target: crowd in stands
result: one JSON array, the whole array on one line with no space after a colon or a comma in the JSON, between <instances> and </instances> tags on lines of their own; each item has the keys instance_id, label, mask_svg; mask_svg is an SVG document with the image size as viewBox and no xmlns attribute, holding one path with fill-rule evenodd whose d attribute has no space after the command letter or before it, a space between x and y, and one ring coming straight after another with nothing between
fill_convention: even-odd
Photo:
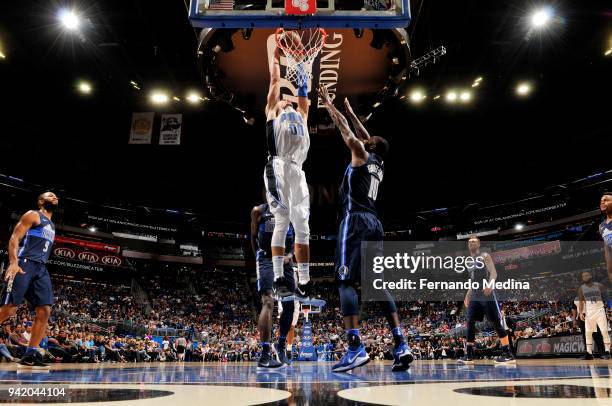
<instances>
[{"instance_id":1,"label":"crowd in stands","mask_svg":"<svg viewBox=\"0 0 612 406\"><path fill-rule=\"evenodd\" d=\"M157 273L136 279L147 297L137 299L128 283L105 284L96 282L53 278L56 300L47 336L41 345L47 362L87 362L214 361L238 362L252 360L258 356L258 336L256 324L258 296L254 290L252 277L244 272L215 270L201 272L185 269L180 272ZM410 346L417 359L454 359L463 355L464 341L461 330L466 325L461 302L419 302L398 303L398 311ZM578 331L571 307L571 302L505 302L502 309L514 339L572 333ZM338 295L333 281L316 280L313 292L328 301L323 311L310 317L313 326L315 347L324 349L326 359L338 359L346 345ZM361 336L371 357L377 359L391 359L392 340L386 321L376 303L363 303ZM17 316L5 323L0 334L0 356L10 361L19 358L26 349L33 318L23 306ZM499 339L486 333L490 328L484 323L481 328L485 333L477 339L476 356L492 357L500 353ZM119 330L118 320L133 326L142 326L142 334ZM297 328L294 352L298 352L301 345L299 334L302 324L301 318Z\"/></svg>"}]
</instances>

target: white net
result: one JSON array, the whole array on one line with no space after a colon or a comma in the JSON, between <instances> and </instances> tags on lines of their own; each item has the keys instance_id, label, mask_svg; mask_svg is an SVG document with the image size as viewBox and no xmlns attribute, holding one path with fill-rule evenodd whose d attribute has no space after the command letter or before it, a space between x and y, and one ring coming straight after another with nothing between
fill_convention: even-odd
<instances>
[{"instance_id":1,"label":"white net","mask_svg":"<svg viewBox=\"0 0 612 406\"><path fill-rule=\"evenodd\" d=\"M320 28L305 29L299 30L286 30L279 28L276 32L276 42L278 47L282 50L287 62L286 79L297 84L299 86L303 86L312 76L312 65L317 56L325 43L327 35L324 29Z\"/></svg>"}]
</instances>

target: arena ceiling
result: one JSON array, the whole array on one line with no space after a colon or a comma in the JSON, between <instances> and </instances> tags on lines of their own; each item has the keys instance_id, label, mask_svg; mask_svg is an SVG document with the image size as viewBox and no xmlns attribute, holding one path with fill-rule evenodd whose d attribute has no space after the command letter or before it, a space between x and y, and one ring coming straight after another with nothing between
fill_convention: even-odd
<instances>
[{"instance_id":1,"label":"arena ceiling","mask_svg":"<svg viewBox=\"0 0 612 406\"><path fill-rule=\"evenodd\" d=\"M135 0L81 1L77 4L85 18L80 35L63 32L55 16L64 3L13 0L0 3L0 76L2 126L0 132L0 172L66 191L72 196L107 203L185 209L229 220L248 221L248 209L262 199L262 172L266 157L262 114L255 112L255 124L245 124L242 114L224 103L205 102L195 107L176 101L163 108L150 106L148 94L152 89L163 88L183 99L186 91L203 87L197 59L198 33L189 24L184 0L157 2ZM413 12L413 24L408 28L413 58L443 45L448 55L411 78L400 90L401 100L389 101L378 107L367 124L373 133L388 137L392 146L380 200L385 219L400 222L416 211L516 198L554 184L582 177L611 167L607 152L612 146L612 126L609 101L612 90L612 58L603 54L612 44L612 5L600 0L585 2L554 1L557 16L547 30L534 32L526 26L534 3L530 1L426 1ZM326 222L334 218L333 198L328 196L337 186L349 157L338 136L315 135L305 170L320 199L313 207L313 216ZM131 114L136 111L179 112L185 114L182 146L127 145ZM470 103L451 105L444 101L449 89L470 89L473 93ZM528 98L517 98L514 88L519 81L530 81L534 90ZM91 82L93 89L88 97L77 93L74 86L81 78ZM419 87L428 98L418 106L410 103L410 92ZM471 87L477 77L483 77L478 87Z\"/></svg>"}]
</instances>

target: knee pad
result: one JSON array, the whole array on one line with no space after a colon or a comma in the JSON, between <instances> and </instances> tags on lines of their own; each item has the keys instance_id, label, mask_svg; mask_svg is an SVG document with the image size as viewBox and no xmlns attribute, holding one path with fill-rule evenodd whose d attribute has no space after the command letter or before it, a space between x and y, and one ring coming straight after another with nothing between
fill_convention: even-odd
<instances>
[{"instance_id":1,"label":"knee pad","mask_svg":"<svg viewBox=\"0 0 612 406\"><path fill-rule=\"evenodd\" d=\"M341 305L341 309L343 316L351 316L359 314L359 305L358 296L356 291L352 285L347 283L341 283L339 286L340 301Z\"/></svg>"},{"instance_id":2,"label":"knee pad","mask_svg":"<svg viewBox=\"0 0 612 406\"><path fill-rule=\"evenodd\" d=\"M275 215L275 224L273 233L272 237L271 246L276 247L285 247L285 243L287 232L289 228L289 217L283 213L277 212Z\"/></svg>"},{"instance_id":3,"label":"knee pad","mask_svg":"<svg viewBox=\"0 0 612 406\"><path fill-rule=\"evenodd\" d=\"M295 242L299 244L306 245L310 244L309 243L310 232L309 229L308 219L304 220L301 220L301 225L298 221L293 224L295 232Z\"/></svg>"}]
</instances>

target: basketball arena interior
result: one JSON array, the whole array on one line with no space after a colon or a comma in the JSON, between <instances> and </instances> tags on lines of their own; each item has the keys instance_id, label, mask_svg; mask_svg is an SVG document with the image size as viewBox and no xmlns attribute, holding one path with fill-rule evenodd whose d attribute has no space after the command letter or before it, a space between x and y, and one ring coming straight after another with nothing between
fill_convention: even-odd
<instances>
[{"instance_id":1,"label":"basketball arena interior","mask_svg":"<svg viewBox=\"0 0 612 406\"><path fill-rule=\"evenodd\" d=\"M527 0L163 0L5 0L0 3L0 241L1 296L0 321L0 399L1 403L241 405L491 405L612 404L612 361L610 357L612 254L612 5L609 1Z\"/></svg>"}]
</instances>

